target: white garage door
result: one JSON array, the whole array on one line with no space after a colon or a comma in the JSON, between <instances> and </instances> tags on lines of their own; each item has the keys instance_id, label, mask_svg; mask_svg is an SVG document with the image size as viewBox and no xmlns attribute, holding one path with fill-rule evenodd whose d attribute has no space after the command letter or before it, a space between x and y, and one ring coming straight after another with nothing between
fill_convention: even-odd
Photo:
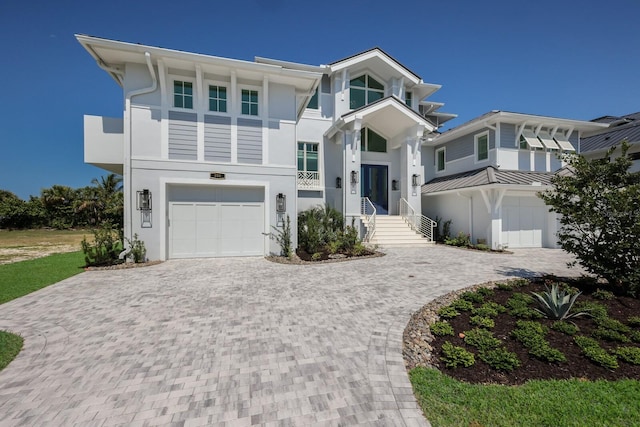
<instances>
[{"instance_id":1,"label":"white garage door","mask_svg":"<svg viewBox=\"0 0 640 427\"><path fill-rule=\"evenodd\" d=\"M533 197L505 197L502 206L502 242L510 248L543 247L545 243L545 237L547 233L546 226L546 222L548 215L548 209L541 200Z\"/></svg>"},{"instance_id":2,"label":"white garage door","mask_svg":"<svg viewBox=\"0 0 640 427\"><path fill-rule=\"evenodd\" d=\"M264 254L264 203L240 203L228 202L210 203L170 202L169 207L169 258L178 258L211 257L234 256L251 256Z\"/></svg>"}]
</instances>

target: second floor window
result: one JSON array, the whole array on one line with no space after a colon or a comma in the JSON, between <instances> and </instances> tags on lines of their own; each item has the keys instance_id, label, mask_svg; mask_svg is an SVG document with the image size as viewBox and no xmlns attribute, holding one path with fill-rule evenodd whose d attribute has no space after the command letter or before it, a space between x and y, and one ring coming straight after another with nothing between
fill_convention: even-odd
<instances>
[{"instance_id":1,"label":"second floor window","mask_svg":"<svg viewBox=\"0 0 640 427\"><path fill-rule=\"evenodd\" d=\"M220 112L227 112L227 87L222 86L209 85L209 111Z\"/></svg>"},{"instance_id":2,"label":"second floor window","mask_svg":"<svg viewBox=\"0 0 640 427\"><path fill-rule=\"evenodd\" d=\"M297 165L298 171L311 172L318 172L318 143L298 142L297 159Z\"/></svg>"},{"instance_id":3,"label":"second floor window","mask_svg":"<svg viewBox=\"0 0 640 427\"><path fill-rule=\"evenodd\" d=\"M193 84L190 82L179 81L175 80L174 83L174 107L180 108L193 109Z\"/></svg>"},{"instance_id":4,"label":"second floor window","mask_svg":"<svg viewBox=\"0 0 640 427\"><path fill-rule=\"evenodd\" d=\"M408 91L405 91L405 101L408 106L412 108L412 92Z\"/></svg>"},{"instance_id":5,"label":"second floor window","mask_svg":"<svg viewBox=\"0 0 640 427\"><path fill-rule=\"evenodd\" d=\"M371 103L384 97L384 86L378 81L366 74L350 80L350 108L355 109Z\"/></svg>"},{"instance_id":6,"label":"second floor window","mask_svg":"<svg viewBox=\"0 0 640 427\"><path fill-rule=\"evenodd\" d=\"M318 89L317 88L314 94L309 102L307 106L308 109L318 109L318 97L319 97L318 93Z\"/></svg>"},{"instance_id":7,"label":"second floor window","mask_svg":"<svg viewBox=\"0 0 640 427\"><path fill-rule=\"evenodd\" d=\"M242 89L241 94L241 114L246 115L258 116L258 91L254 90Z\"/></svg>"},{"instance_id":8,"label":"second floor window","mask_svg":"<svg viewBox=\"0 0 640 427\"><path fill-rule=\"evenodd\" d=\"M476 137L476 160L479 161L487 160L489 156L488 153L489 149L488 134L485 133Z\"/></svg>"},{"instance_id":9,"label":"second floor window","mask_svg":"<svg viewBox=\"0 0 640 427\"><path fill-rule=\"evenodd\" d=\"M444 171L445 169L445 148L441 148L441 149L436 150L436 171Z\"/></svg>"}]
</instances>

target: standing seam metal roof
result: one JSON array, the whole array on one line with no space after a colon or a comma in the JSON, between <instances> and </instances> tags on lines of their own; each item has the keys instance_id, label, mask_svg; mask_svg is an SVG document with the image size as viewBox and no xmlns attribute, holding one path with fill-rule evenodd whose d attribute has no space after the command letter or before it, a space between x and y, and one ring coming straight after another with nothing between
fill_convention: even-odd
<instances>
[{"instance_id":1,"label":"standing seam metal roof","mask_svg":"<svg viewBox=\"0 0 640 427\"><path fill-rule=\"evenodd\" d=\"M434 179L422 185L421 194L427 194L451 190L481 186L493 184L514 185L532 185L537 182L543 185L551 185L551 179L555 173L547 172L531 172L508 170L499 170L492 166Z\"/></svg>"},{"instance_id":2,"label":"standing seam metal roof","mask_svg":"<svg viewBox=\"0 0 640 427\"><path fill-rule=\"evenodd\" d=\"M620 121L624 124L622 124L608 128L603 132L587 137L581 139L580 145L582 153L599 150L606 149L618 144L626 139L629 143L640 143L640 113L635 113L616 118L612 122ZM609 120L608 116L605 120Z\"/></svg>"}]
</instances>

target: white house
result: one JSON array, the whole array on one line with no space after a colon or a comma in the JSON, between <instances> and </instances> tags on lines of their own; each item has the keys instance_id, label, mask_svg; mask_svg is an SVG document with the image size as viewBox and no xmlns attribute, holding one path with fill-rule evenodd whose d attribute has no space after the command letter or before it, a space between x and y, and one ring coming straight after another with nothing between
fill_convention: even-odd
<instances>
[{"instance_id":1,"label":"white house","mask_svg":"<svg viewBox=\"0 0 640 427\"><path fill-rule=\"evenodd\" d=\"M429 99L441 86L427 83L378 47L327 65L313 66L257 57L250 62L79 35L75 37L96 61L124 89L123 117L116 118L85 116L85 161L123 176L125 208L125 236L144 240L149 259L263 255L279 252L279 247L268 235L289 216L295 236L297 212L325 202L341 211L349 223L354 219L367 240L384 244L420 244L430 240L434 216L453 220L454 229L469 232L474 239L484 239L493 246L554 246L555 222L533 195L548 182L548 175L562 166L553 153L574 150L582 134L602 128L603 124L495 111L440 135L437 127L456 116L438 111L443 104Z\"/></svg>"}]
</instances>

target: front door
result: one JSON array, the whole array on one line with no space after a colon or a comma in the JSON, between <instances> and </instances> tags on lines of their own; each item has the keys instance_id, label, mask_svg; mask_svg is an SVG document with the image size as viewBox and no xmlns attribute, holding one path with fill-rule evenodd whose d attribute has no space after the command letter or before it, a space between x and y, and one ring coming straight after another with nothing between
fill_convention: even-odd
<instances>
[{"instance_id":1,"label":"front door","mask_svg":"<svg viewBox=\"0 0 640 427\"><path fill-rule=\"evenodd\" d=\"M361 197L368 197L376 208L377 214L388 215L388 166L382 165L375 165L361 164Z\"/></svg>"}]
</instances>

